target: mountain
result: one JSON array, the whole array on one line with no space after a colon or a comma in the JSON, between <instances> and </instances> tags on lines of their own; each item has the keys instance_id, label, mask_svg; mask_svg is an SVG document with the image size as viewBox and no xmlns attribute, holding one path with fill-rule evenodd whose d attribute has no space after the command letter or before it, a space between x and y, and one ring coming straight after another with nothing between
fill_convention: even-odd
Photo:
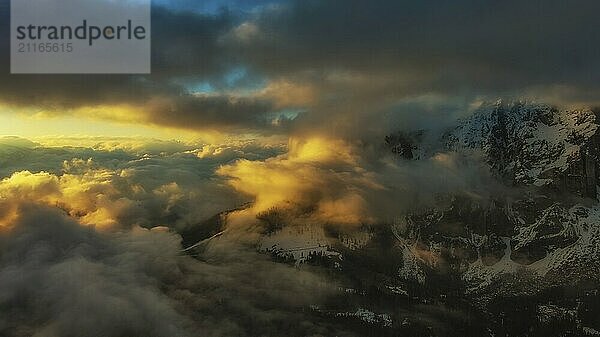
<instances>
[{"instance_id":1,"label":"mountain","mask_svg":"<svg viewBox=\"0 0 600 337\"><path fill-rule=\"evenodd\" d=\"M442 153L455 154L481 162L501 188L496 188L484 197L458 191L438 193L433 204L412 210L390 223L366 224L356 231L334 225L288 224L289 216L275 209L260 217L266 231L257 249L271 256L274 260L300 268L306 267L319 269L339 285L339 295L326 304L306 309L316 316L348 328L362 336L600 336L600 205L597 201L600 158L600 134L598 113L588 109L566 110L543 104L500 101L483 105L472 114L441 134L435 136L430 129L399 132L385 137L385 146L398 162L428 160ZM190 242L205 242L222 229L218 225L209 232L183 236ZM211 221L220 225L228 215L224 213Z\"/></svg>"},{"instance_id":2,"label":"mountain","mask_svg":"<svg viewBox=\"0 0 600 337\"><path fill-rule=\"evenodd\" d=\"M490 167L516 184L543 186L551 186L561 191L566 191L587 197L596 198L597 173L596 166L599 156L598 116L591 110L559 110L552 106L519 102L507 104L500 101L492 105L484 105L470 117L464 120L453 130L445 136L448 148L457 151L465 149L476 149L482 151Z\"/></svg>"},{"instance_id":3,"label":"mountain","mask_svg":"<svg viewBox=\"0 0 600 337\"><path fill-rule=\"evenodd\" d=\"M400 226L400 236L413 247L420 247L443 262L464 281L464 295L473 305L487 312L516 320L526 317L540 322L539 332L554 324L568 326L558 335L600 332L598 307L592 310L586 303L596 301L600 274L600 207L597 202L600 156L598 113L588 109L560 110L549 105L520 102L499 102L484 105L441 137L442 151L480 154L492 172L511 192L497 194L484 202L462 195L443 195L444 206L409 214ZM423 158L406 155L409 147L411 153L431 153L431 149L422 149L417 139L424 131L387 137L391 150L403 159L419 160ZM503 318L492 323L497 334L519 335L519 324L509 323ZM419 256L427 255L422 252L413 256L423 271L437 267ZM512 309L517 302L530 303L527 314ZM409 265L414 266L414 261L405 258ZM530 324L528 320L522 320L523 326ZM394 145L390 140L400 140Z\"/></svg>"}]
</instances>

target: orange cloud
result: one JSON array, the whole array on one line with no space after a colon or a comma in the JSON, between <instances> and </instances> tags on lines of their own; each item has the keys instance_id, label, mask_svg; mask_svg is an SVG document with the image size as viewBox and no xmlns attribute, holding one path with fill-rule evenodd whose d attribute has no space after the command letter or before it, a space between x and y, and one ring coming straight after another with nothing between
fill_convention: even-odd
<instances>
[{"instance_id":1,"label":"orange cloud","mask_svg":"<svg viewBox=\"0 0 600 337\"><path fill-rule=\"evenodd\" d=\"M273 100L276 108L306 107L315 104L318 99L318 94L317 89L313 86L305 84L295 83L288 80L278 80L272 82L264 89L259 93L259 96L267 99Z\"/></svg>"},{"instance_id":2,"label":"orange cloud","mask_svg":"<svg viewBox=\"0 0 600 337\"><path fill-rule=\"evenodd\" d=\"M254 198L254 204L250 213L257 214L273 208L292 210L296 212L309 212L309 217L321 223L328 222L354 225L374 220L368 209L363 190L383 189L375 180L372 174L358 166L357 159L353 154L353 147L341 141L322 138L313 138L305 140L290 139L288 153L265 161L256 161L240 160L233 164L221 167L217 173L228 178L228 183L238 191ZM245 211L244 218L249 215Z\"/></svg>"},{"instance_id":3,"label":"orange cloud","mask_svg":"<svg viewBox=\"0 0 600 337\"><path fill-rule=\"evenodd\" d=\"M43 203L52 206L57 206L63 209L73 216L80 219L82 223L103 228L111 227L116 224L115 205L108 200L119 193L112 184L112 172L100 170L90 170L81 175L66 174L59 176L44 172L32 173L28 171L16 172L11 177L0 180L0 198L9 205L25 202ZM14 210L13 206L3 206L9 210Z\"/></svg>"}]
</instances>

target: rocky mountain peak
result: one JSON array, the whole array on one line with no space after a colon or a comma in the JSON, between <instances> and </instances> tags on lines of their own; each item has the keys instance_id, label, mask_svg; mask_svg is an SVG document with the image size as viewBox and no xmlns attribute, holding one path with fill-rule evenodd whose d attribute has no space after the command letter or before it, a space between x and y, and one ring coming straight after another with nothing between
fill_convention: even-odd
<instances>
[{"instance_id":1,"label":"rocky mountain peak","mask_svg":"<svg viewBox=\"0 0 600 337\"><path fill-rule=\"evenodd\" d=\"M559 190L564 190L588 197L596 197L597 167L599 147L597 134L598 128L597 115L590 109L560 110L553 106L519 101L507 103L499 101L493 104L484 104L469 117L459 122L459 125L444 137L447 148L458 152L465 149L474 149L483 151L489 165L503 177L510 179L516 184L543 186L550 186Z\"/></svg>"}]
</instances>

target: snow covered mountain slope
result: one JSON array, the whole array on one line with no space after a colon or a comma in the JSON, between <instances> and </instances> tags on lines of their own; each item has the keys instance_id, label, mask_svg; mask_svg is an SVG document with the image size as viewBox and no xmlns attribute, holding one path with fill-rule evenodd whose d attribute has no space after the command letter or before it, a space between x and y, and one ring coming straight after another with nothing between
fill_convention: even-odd
<instances>
[{"instance_id":1,"label":"snow covered mountain slope","mask_svg":"<svg viewBox=\"0 0 600 337\"><path fill-rule=\"evenodd\" d=\"M562 190L567 190L586 196L595 197L596 173L595 166L598 156L597 116L589 109L573 110L560 110L549 105L518 102L507 104L499 101L494 104L485 104L445 136L448 148L457 151L468 149L482 150L489 165L503 176L512 180L516 183L537 186L551 185Z\"/></svg>"}]
</instances>

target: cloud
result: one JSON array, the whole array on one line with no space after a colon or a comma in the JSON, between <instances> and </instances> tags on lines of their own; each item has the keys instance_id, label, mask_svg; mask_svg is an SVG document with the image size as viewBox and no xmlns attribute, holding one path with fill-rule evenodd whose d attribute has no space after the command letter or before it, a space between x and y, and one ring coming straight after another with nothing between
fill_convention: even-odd
<instances>
[{"instance_id":1,"label":"cloud","mask_svg":"<svg viewBox=\"0 0 600 337\"><path fill-rule=\"evenodd\" d=\"M289 153L263 161L255 161L241 160L231 165L221 167L217 173L229 178L229 183L239 192L254 197L253 213L257 214L275 207L296 210L307 210L318 215L319 221L324 222L332 221L346 223L357 224L368 219L369 215L364 213L364 203L359 194L351 190L354 185L361 186L372 185L366 173L353 171L354 158L345 151L349 149L346 144L316 138L305 141L291 142ZM343 213L340 207L345 201L350 201L343 209L348 213Z\"/></svg>"},{"instance_id":2,"label":"cloud","mask_svg":"<svg viewBox=\"0 0 600 337\"><path fill-rule=\"evenodd\" d=\"M484 164L476 154L464 154L436 152L420 161L403 160L392 157L385 148L364 147L358 142L351 143L335 139L319 138L291 139L288 153L261 161L239 160L231 164L220 167L216 173L226 178L229 184L237 191L252 198L254 203L251 209L234 213L229 220L234 225L248 225L254 216L275 209L289 214L299 223L350 225L355 226L374 223L389 223L418 207L434 207L437 196L449 193L467 194L485 201L499 187Z\"/></svg>"},{"instance_id":3,"label":"cloud","mask_svg":"<svg viewBox=\"0 0 600 337\"><path fill-rule=\"evenodd\" d=\"M220 212L237 207L244 202L244 198L236 194L215 172L219 166L240 158L260 160L280 154L283 149L279 146L255 142L251 140L223 145L190 144L136 139L76 139L79 144L90 142L93 147L48 147L22 139L8 138L0 143L11 143L0 145L0 157L4 163L0 168L0 197L10 200L27 200L60 207L83 223L105 228L120 226L136 226L153 227L161 225L179 229L195 225Z\"/></svg>"},{"instance_id":4,"label":"cloud","mask_svg":"<svg viewBox=\"0 0 600 337\"><path fill-rule=\"evenodd\" d=\"M532 2L505 1L500 2L462 0L452 2L438 1L428 2L394 1L362 2L298 1L263 12L254 19L254 23L262 33L250 46L233 42L231 47L240 55L240 60L249 63L271 78L295 83L296 87L311 88L317 95L305 100L307 111L294 121L292 132L334 133L346 136L362 137L388 128L386 112L395 111L398 121L415 118L425 105L409 107L402 103L424 97L439 97L451 103L462 103L455 107L466 112L470 103L482 99L525 97L540 100L551 98L552 103L588 105L598 104L598 75L600 50L594 42L595 20L593 16L599 5L593 1L578 1L567 5L560 1ZM455 109L449 112L445 106L439 106L436 114L446 120L455 117ZM428 120L436 125L436 118Z\"/></svg>"},{"instance_id":5,"label":"cloud","mask_svg":"<svg viewBox=\"0 0 600 337\"><path fill-rule=\"evenodd\" d=\"M352 0L344 3L327 1L293 1L253 4L251 11L226 10L203 13L196 11L182 11L155 6L153 13L153 74L149 76L94 76L93 84L84 76L11 76L6 70L0 79L0 102L26 112L26 107L35 111L44 110L50 115L81 114L88 109L93 117L195 130L218 129L228 132L288 133L292 124L303 130L313 125L329 125L338 129L357 128L363 121L370 121L374 129L385 124L381 112L397 106L399 101L431 95L465 101L464 107L474 100L502 96L537 98L553 97L561 104L597 104L600 51L595 40L595 17L599 4L594 0L532 2L504 1L500 3L468 0L445 2L380 1L373 3ZM234 92L222 88L222 83L232 71L241 67L254 75ZM277 123L274 115L289 107L302 110L302 115L290 123ZM2 44L7 46L8 20L2 20ZM200 84L211 87L213 91L198 95L195 88ZM0 63L8 66L8 48L2 48ZM0 9L2 17L8 17L8 5ZM231 9L240 8L239 2L228 3ZM412 110L400 110L403 115L410 116Z\"/></svg>"},{"instance_id":6,"label":"cloud","mask_svg":"<svg viewBox=\"0 0 600 337\"><path fill-rule=\"evenodd\" d=\"M439 1L420 3L409 1L383 1L368 3L359 1L335 2L311 1L295 1L290 5L264 12L257 20L258 27L270 38L247 55L268 70L294 72L308 68L317 69L392 70L406 70L416 66L422 76L439 72L438 78L461 80L453 77L462 75L466 85L491 85L498 87L506 83L493 83L505 77L514 85L562 77L581 81L592 80L587 70L598 65L597 58L599 50L593 44L593 14L599 5L594 1L585 0L567 4L560 1L522 3L517 1L505 1L501 3L463 0L451 2ZM280 56L273 61L270 53L258 51L264 47ZM476 79L475 75L485 82L465 82ZM559 73L551 73L553 69L560 69ZM442 81L439 85L454 85ZM507 19L512 19L511 24L507 25ZM566 22L562 26L555 22Z\"/></svg>"},{"instance_id":7,"label":"cloud","mask_svg":"<svg viewBox=\"0 0 600 337\"><path fill-rule=\"evenodd\" d=\"M95 144L88 148L55 145L60 140L46 140L55 147L12 137L0 141L0 158L21 158L13 167L2 167L7 174L0 182L0 311L6 314L0 317L0 335L15 336L196 336L199 331L205 336L231 336L280 335L293 330L300 335L326 335L339 328L311 314L308 306L326 301L335 291L335 283L308 268L299 269L271 261L271 257L255 252L259 233L251 226L226 229L226 233L190 252L195 258L183 254L182 239L172 228L198 228L206 218L237 205L242 201L214 172L219 166L239 158L261 160L280 153L281 147L249 140L225 145L189 144L123 139L77 139L70 142ZM34 172L16 169L27 165L47 169ZM91 155L88 159L78 158L82 154Z\"/></svg>"},{"instance_id":8,"label":"cloud","mask_svg":"<svg viewBox=\"0 0 600 337\"><path fill-rule=\"evenodd\" d=\"M180 128L187 128L199 130L219 127L225 130L261 130L268 132L272 124L268 117L274 110L270 101L252 97L238 97L225 94L223 95L199 95L183 96L175 100L171 98L153 98L145 108L147 115L143 115L144 121L157 125ZM134 109L131 113L138 113Z\"/></svg>"},{"instance_id":9,"label":"cloud","mask_svg":"<svg viewBox=\"0 0 600 337\"><path fill-rule=\"evenodd\" d=\"M57 210L24 202L20 204L10 232L0 232L0 308L4 314L0 319L0 334L11 336L119 336L123 335L144 336L196 336L200 330L206 336L248 336L280 333L284 327L296 329L301 334L317 333L326 330L308 319L298 309L317 302L330 292L330 287L314 274L271 262L242 246L221 240L214 249L210 247L202 256L208 262L202 262L181 254L180 237L169 232L135 229L131 231L102 233L81 225Z\"/></svg>"},{"instance_id":10,"label":"cloud","mask_svg":"<svg viewBox=\"0 0 600 337\"><path fill-rule=\"evenodd\" d=\"M41 110L46 117L72 115L87 116L133 123L151 124L168 127L198 130L221 128L225 131L251 129L267 129L273 126L267 119L269 113L273 113L270 102L258 98L233 96L229 94L195 95L185 85L179 84L186 78L215 80L228 71L231 64L230 59L221 49L217 40L230 28L234 26L236 19L225 12L213 15L193 13L175 12L155 6L152 19L153 25L152 75L146 76L118 75L94 75L94 81L90 82L88 77L83 75L55 75L51 76L29 75L9 75L9 48L1 48L0 65L4 70L0 76L0 105L17 110L21 113L37 113ZM9 26L2 24L0 30L2 45L8 45ZM9 6L2 6L0 12L1 22L9 22Z\"/></svg>"}]
</instances>

